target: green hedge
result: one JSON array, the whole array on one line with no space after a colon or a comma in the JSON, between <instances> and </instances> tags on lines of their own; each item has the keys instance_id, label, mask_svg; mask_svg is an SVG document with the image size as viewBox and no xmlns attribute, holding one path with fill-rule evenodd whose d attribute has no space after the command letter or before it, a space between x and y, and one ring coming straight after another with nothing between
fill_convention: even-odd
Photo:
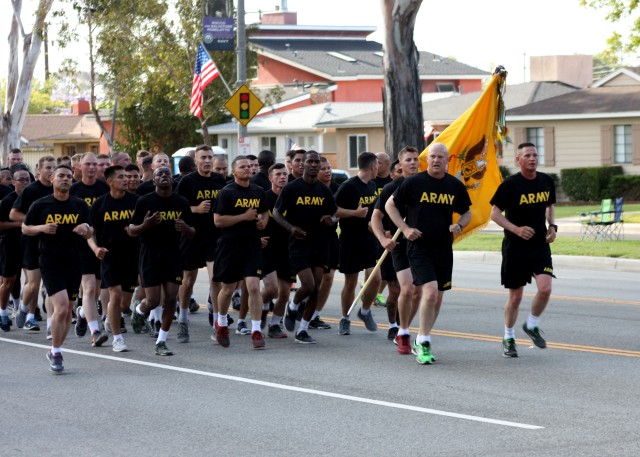
<instances>
[{"instance_id":1,"label":"green hedge","mask_svg":"<svg viewBox=\"0 0 640 457\"><path fill-rule=\"evenodd\" d=\"M621 166L613 166L609 167L596 167L565 169L561 170L561 176L562 188L567 196L573 201L595 201L610 197L609 192L609 187L614 176L623 175L623 170Z\"/></svg>"},{"instance_id":2,"label":"green hedge","mask_svg":"<svg viewBox=\"0 0 640 457\"><path fill-rule=\"evenodd\" d=\"M625 176L614 176L611 181L609 189L611 198L622 197L628 201L636 201L640 200L640 175L629 175Z\"/></svg>"}]
</instances>

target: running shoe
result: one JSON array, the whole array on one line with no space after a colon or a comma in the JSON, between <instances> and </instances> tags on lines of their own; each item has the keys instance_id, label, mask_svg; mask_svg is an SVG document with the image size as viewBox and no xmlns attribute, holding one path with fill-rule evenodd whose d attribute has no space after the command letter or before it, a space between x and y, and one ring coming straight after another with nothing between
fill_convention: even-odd
<instances>
[{"instance_id":1,"label":"running shoe","mask_svg":"<svg viewBox=\"0 0 640 457\"><path fill-rule=\"evenodd\" d=\"M309 335L306 330L302 330L295 336L295 340L293 340L297 343L306 344L316 344L316 340Z\"/></svg>"},{"instance_id":2,"label":"running shoe","mask_svg":"<svg viewBox=\"0 0 640 457\"><path fill-rule=\"evenodd\" d=\"M526 323L524 323L522 328L525 333L532 339L533 344L539 348L546 348L546 342L544 338L540 334L540 330L537 326L532 329L528 329Z\"/></svg>"},{"instance_id":3,"label":"running shoe","mask_svg":"<svg viewBox=\"0 0 640 457\"><path fill-rule=\"evenodd\" d=\"M251 332L248 328L246 322L242 321L239 321L236 327L235 333L239 335L247 335L251 334Z\"/></svg>"},{"instance_id":4,"label":"running shoe","mask_svg":"<svg viewBox=\"0 0 640 457\"><path fill-rule=\"evenodd\" d=\"M274 325L269 326L268 333L268 337L277 339L281 339L286 338L288 337L286 333L282 331L282 330L279 325L276 324Z\"/></svg>"},{"instance_id":5,"label":"running shoe","mask_svg":"<svg viewBox=\"0 0 640 457\"><path fill-rule=\"evenodd\" d=\"M10 331L11 324L8 316L0 316L0 329L1 329L6 332Z\"/></svg>"},{"instance_id":6,"label":"running shoe","mask_svg":"<svg viewBox=\"0 0 640 457\"><path fill-rule=\"evenodd\" d=\"M50 371L57 374L61 373L64 369L63 364L63 358L61 353L53 354L50 350L47 354L47 358L50 363Z\"/></svg>"},{"instance_id":7,"label":"running shoe","mask_svg":"<svg viewBox=\"0 0 640 457\"><path fill-rule=\"evenodd\" d=\"M23 328L26 330L33 331L40 331L40 328L35 318L31 318L26 321Z\"/></svg>"},{"instance_id":8,"label":"running shoe","mask_svg":"<svg viewBox=\"0 0 640 457\"><path fill-rule=\"evenodd\" d=\"M189 310L191 313L195 313L199 311L200 307L199 303L192 297L190 300L189 306Z\"/></svg>"},{"instance_id":9,"label":"running shoe","mask_svg":"<svg viewBox=\"0 0 640 457\"><path fill-rule=\"evenodd\" d=\"M94 332L93 331L91 339L91 343L93 347L98 347L102 346L102 344L108 340L108 336L107 335L102 333L98 330Z\"/></svg>"},{"instance_id":10,"label":"running shoe","mask_svg":"<svg viewBox=\"0 0 640 457\"><path fill-rule=\"evenodd\" d=\"M387 336L388 340L393 341L397 335L399 330L399 327L391 327L388 329L388 333Z\"/></svg>"},{"instance_id":11,"label":"running shoe","mask_svg":"<svg viewBox=\"0 0 640 457\"><path fill-rule=\"evenodd\" d=\"M178 343L188 343L190 340L189 332L188 323L179 323L179 328L176 339Z\"/></svg>"},{"instance_id":12,"label":"running shoe","mask_svg":"<svg viewBox=\"0 0 640 457\"><path fill-rule=\"evenodd\" d=\"M100 299L98 299L96 303L97 310L99 315L102 316L103 314L103 308L102 303Z\"/></svg>"},{"instance_id":13,"label":"running shoe","mask_svg":"<svg viewBox=\"0 0 640 457\"><path fill-rule=\"evenodd\" d=\"M41 322L44 320L42 316L42 313L40 308L38 307L36 307L35 313L34 313L36 321Z\"/></svg>"},{"instance_id":14,"label":"running shoe","mask_svg":"<svg viewBox=\"0 0 640 457\"><path fill-rule=\"evenodd\" d=\"M104 328L107 333L113 333L112 330L112 328L109 320L107 318L104 322Z\"/></svg>"},{"instance_id":15,"label":"running shoe","mask_svg":"<svg viewBox=\"0 0 640 457\"><path fill-rule=\"evenodd\" d=\"M394 343L397 347L398 354L406 355L412 352L411 348L410 335L406 334L404 335L397 335L394 339Z\"/></svg>"},{"instance_id":16,"label":"running shoe","mask_svg":"<svg viewBox=\"0 0 640 457\"><path fill-rule=\"evenodd\" d=\"M78 311L76 323L75 328L75 333L77 337L84 337L86 334L88 327L88 323L86 317L81 317L80 312Z\"/></svg>"},{"instance_id":17,"label":"running shoe","mask_svg":"<svg viewBox=\"0 0 640 457\"><path fill-rule=\"evenodd\" d=\"M240 310L241 302L241 297L239 292L235 291L234 292L232 296L231 302L233 309L238 310Z\"/></svg>"},{"instance_id":18,"label":"running shoe","mask_svg":"<svg viewBox=\"0 0 640 457\"><path fill-rule=\"evenodd\" d=\"M52 339L51 330L52 329L48 328L46 334L46 340L50 340Z\"/></svg>"},{"instance_id":19,"label":"running shoe","mask_svg":"<svg viewBox=\"0 0 640 457\"><path fill-rule=\"evenodd\" d=\"M209 311L208 316L209 324L212 328L213 327L214 319L214 315L212 311Z\"/></svg>"},{"instance_id":20,"label":"running shoe","mask_svg":"<svg viewBox=\"0 0 640 457\"><path fill-rule=\"evenodd\" d=\"M346 318L342 318L340 321L339 326L339 334L342 335L349 335L351 334L350 329L350 320Z\"/></svg>"},{"instance_id":21,"label":"running shoe","mask_svg":"<svg viewBox=\"0 0 640 457\"><path fill-rule=\"evenodd\" d=\"M331 329L331 325L328 324L322 320L321 320L319 316L314 317L309 323L309 328L314 329Z\"/></svg>"},{"instance_id":22,"label":"running shoe","mask_svg":"<svg viewBox=\"0 0 640 457\"><path fill-rule=\"evenodd\" d=\"M381 307L386 307L386 301L385 297L381 294L377 294L374 300L374 305Z\"/></svg>"},{"instance_id":23,"label":"running shoe","mask_svg":"<svg viewBox=\"0 0 640 457\"><path fill-rule=\"evenodd\" d=\"M227 315L227 321L228 325L232 325L235 322L233 318L228 314Z\"/></svg>"},{"instance_id":24,"label":"running shoe","mask_svg":"<svg viewBox=\"0 0 640 457\"><path fill-rule=\"evenodd\" d=\"M155 349L155 354L161 356L172 356L173 352L166 347L166 342L162 341L156 344Z\"/></svg>"},{"instance_id":25,"label":"running shoe","mask_svg":"<svg viewBox=\"0 0 640 457\"><path fill-rule=\"evenodd\" d=\"M27 313L19 309L16 314L15 316L16 326L18 328L23 328L26 322Z\"/></svg>"},{"instance_id":26,"label":"running shoe","mask_svg":"<svg viewBox=\"0 0 640 457\"><path fill-rule=\"evenodd\" d=\"M230 346L229 331L228 326L219 326L216 321L215 326L215 339L221 346L226 348Z\"/></svg>"},{"instance_id":27,"label":"running shoe","mask_svg":"<svg viewBox=\"0 0 640 457\"><path fill-rule=\"evenodd\" d=\"M294 332L297 313L298 312L291 309L287 303L284 319L284 325L286 330L292 332L293 330Z\"/></svg>"},{"instance_id":28,"label":"running shoe","mask_svg":"<svg viewBox=\"0 0 640 457\"><path fill-rule=\"evenodd\" d=\"M161 329L162 322L158 320L154 321L153 332L149 332L153 334L153 338L157 338Z\"/></svg>"},{"instance_id":29,"label":"running shoe","mask_svg":"<svg viewBox=\"0 0 640 457\"><path fill-rule=\"evenodd\" d=\"M143 329L146 329L148 331L147 323L145 317L136 311L135 310L132 314L131 322L132 328L135 334L143 333ZM76 330L77 326L76 324ZM76 333L77 334L77 329Z\"/></svg>"},{"instance_id":30,"label":"running shoe","mask_svg":"<svg viewBox=\"0 0 640 457\"><path fill-rule=\"evenodd\" d=\"M357 314L358 318L362 320L364 323L367 330L373 332L373 331L377 331L377 325L374 320L373 317L372 312L370 311L366 314L362 314L362 309L359 309Z\"/></svg>"},{"instance_id":31,"label":"running shoe","mask_svg":"<svg viewBox=\"0 0 640 457\"><path fill-rule=\"evenodd\" d=\"M255 331L251 333L252 346L253 344L253 349L263 349L265 348L265 344L264 335L259 331Z\"/></svg>"},{"instance_id":32,"label":"running shoe","mask_svg":"<svg viewBox=\"0 0 640 457\"><path fill-rule=\"evenodd\" d=\"M264 330L267 324L267 318L269 311L268 309L263 309L261 313L261 329Z\"/></svg>"},{"instance_id":33,"label":"running shoe","mask_svg":"<svg viewBox=\"0 0 640 457\"><path fill-rule=\"evenodd\" d=\"M518 353L516 347L516 343L514 338L507 338L509 339L504 339L502 343L503 349L503 355L504 357L513 358L518 357Z\"/></svg>"},{"instance_id":34,"label":"running shoe","mask_svg":"<svg viewBox=\"0 0 640 457\"><path fill-rule=\"evenodd\" d=\"M301 321L303 317L304 313L306 307L307 299L304 299L300 304L297 311L296 318L297 321Z\"/></svg>"},{"instance_id":35,"label":"running shoe","mask_svg":"<svg viewBox=\"0 0 640 457\"><path fill-rule=\"evenodd\" d=\"M436 361L433 356L430 351L430 342L425 342L421 344L417 343L417 339L413 345L412 353L416 356L416 361L420 364L430 364Z\"/></svg>"},{"instance_id":36,"label":"running shoe","mask_svg":"<svg viewBox=\"0 0 640 457\"><path fill-rule=\"evenodd\" d=\"M112 348L114 352L124 352L128 351L128 347L124 340L125 339L114 339L112 342Z\"/></svg>"}]
</instances>

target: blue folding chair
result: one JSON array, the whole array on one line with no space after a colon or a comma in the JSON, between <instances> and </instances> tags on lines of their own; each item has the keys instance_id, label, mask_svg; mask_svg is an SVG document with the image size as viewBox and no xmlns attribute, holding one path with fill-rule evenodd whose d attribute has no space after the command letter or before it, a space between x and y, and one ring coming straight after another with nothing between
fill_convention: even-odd
<instances>
[{"instance_id":1,"label":"blue folding chair","mask_svg":"<svg viewBox=\"0 0 640 457\"><path fill-rule=\"evenodd\" d=\"M591 239L595 241L603 241L624 240L624 234L623 205L624 199L621 197L614 200L608 199L602 200L600 211L585 213L580 213L580 221L582 225L582 240Z\"/></svg>"}]
</instances>

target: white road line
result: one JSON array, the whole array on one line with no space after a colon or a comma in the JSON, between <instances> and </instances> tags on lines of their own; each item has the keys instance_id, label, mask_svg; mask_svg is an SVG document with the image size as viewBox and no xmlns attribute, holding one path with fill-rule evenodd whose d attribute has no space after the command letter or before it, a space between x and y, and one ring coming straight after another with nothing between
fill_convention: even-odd
<instances>
[{"instance_id":1,"label":"white road line","mask_svg":"<svg viewBox=\"0 0 640 457\"><path fill-rule=\"evenodd\" d=\"M179 367L100 354L68 349L64 349L65 353L91 357L167 370L215 378L297 392L380 406L454 418L505 426L533 430L544 429L544 427L533 425L450 412L421 407L354 396L287 385L216 373ZM49 350L50 346L34 343L13 340L0 337L0 341L27 346L45 349Z\"/></svg>"}]
</instances>

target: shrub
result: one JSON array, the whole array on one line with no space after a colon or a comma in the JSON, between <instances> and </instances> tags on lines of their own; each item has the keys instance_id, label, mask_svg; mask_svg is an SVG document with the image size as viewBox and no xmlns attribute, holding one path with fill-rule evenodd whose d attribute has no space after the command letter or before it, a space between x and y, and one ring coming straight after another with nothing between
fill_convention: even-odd
<instances>
[{"instance_id":1,"label":"shrub","mask_svg":"<svg viewBox=\"0 0 640 457\"><path fill-rule=\"evenodd\" d=\"M626 176L613 176L609 188L609 193L608 197L614 198L621 197L628 201L636 201L640 200L640 175L628 175Z\"/></svg>"},{"instance_id":2,"label":"shrub","mask_svg":"<svg viewBox=\"0 0 640 457\"><path fill-rule=\"evenodd\" d=\"M608 196L610 183L613 177L624 173L621 166L613 166L611 167L594 167L565 169L561 170L561 177L562 187L567 196L574 201L597 201Z\"/></svg>"},{"instance_id":3,"label":"shrub","mask_svg":"<svg viewBox=\"0 0 640 457\"><path fill-rule=\"evenodd\" d=\"M509 168L503 165L500 165L499 168L500 171L503 179L504 179L510 176L511 174Z\"/></svg>"}]
</instances>

